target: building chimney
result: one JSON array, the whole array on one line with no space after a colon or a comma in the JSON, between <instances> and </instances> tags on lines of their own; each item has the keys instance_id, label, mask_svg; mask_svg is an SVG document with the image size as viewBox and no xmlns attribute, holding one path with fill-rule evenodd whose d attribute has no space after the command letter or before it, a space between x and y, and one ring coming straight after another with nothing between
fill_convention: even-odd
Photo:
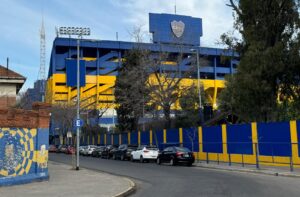
<instances>
[{"instance_id":1,"label":"building chimney","mask_svg":"<svg viewBox=\"0 0 300 197\"><path fill-rule=\"evenodd\" d=\"M9 58L7 56L7 71L9 67Z\"/></svg>"}]
</instances>

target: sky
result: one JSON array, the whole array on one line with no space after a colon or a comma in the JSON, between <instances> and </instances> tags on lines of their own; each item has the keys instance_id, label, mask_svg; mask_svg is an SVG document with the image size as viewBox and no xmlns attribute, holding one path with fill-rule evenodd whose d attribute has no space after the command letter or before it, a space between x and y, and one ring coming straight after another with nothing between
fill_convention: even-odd
<instances>
[{"instance_id":1,"label":"sky","mask_svg":"<svg viewBox=\"0 0 300 197\"><path fill-rule=\"evenodd\" d=\"M143 30L147 35L149 29L148 17L148 13L164 13L175 14L175 3L177 15L186 15L194 17L202 18L203 24L203 36L201 39L201 46L210 47L222 47L216 43L220 40L220 35L232 30L233 22L232 11L230 7L226 6L229 0L1 0L0 7L1 12L0 23L0 65L6 66L6 60L9 56L9 68L21 74L27 78L26 82L21 91L25 91L28 88L33 87L33 83L38 77L40 61L40 38L39 34L43 17L44 21L46 34L46 77L48 72L50 55L53 41L56 37L55 28L63 26L90 27L92 35L87 38L105 40L116 40L116 31L120 41L134 41L130 34L136 26L142 26Z\"/></svg>"}]
</instances>

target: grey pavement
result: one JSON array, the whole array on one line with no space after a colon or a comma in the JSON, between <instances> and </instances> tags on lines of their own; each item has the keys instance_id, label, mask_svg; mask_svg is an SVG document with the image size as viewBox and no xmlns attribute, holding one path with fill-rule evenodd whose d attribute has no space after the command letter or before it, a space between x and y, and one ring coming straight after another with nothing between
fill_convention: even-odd
<instances>
[{"instance_id":1,"label":"grey pavement","mask_svg":"<svg viewBox=\"0 0 300 197\"><path fill-rule=\"evenodd\" d=\"M198 161L193 165L204 168L216 169L220 170L233 171L249 173L253 173L278 176L283 176L300 178L300 167L299 165L295 166L292 167L292 172L290 167L288 166L275 166L259 165L258 169L257 170L256 165L252 165L244 164L244 167L242 164L234 163L231 164L222 162L216 163L218 162L211 161L210 160L208 164L206 161Z\"/></svg>"},{"instance_id":2,"label":"grey pavement","mask_svg":"<svg viewBox=\"0 0 300 197\"><path fill-rule=\"evenodd\" d=\"M171 166L168 164L158 165L154 163L144 163L102 159L90 157L80 157L81 165L86 168L100 170L106 172L129 177L134 180L137 186L136 191L132 196L135 197L161 197L159 196L166 197L170 196L175 197L180 197L184 196L193 197L205 196L214 197L226 196L231 197L258 197L265 196L280 197L284 196L295 197L300 197L300 178L296 178L277 176L273 176L249 173L243 173L231 171L218 170L199 167L195 165L193 167L181 166ZM49 159L55 161L71 164L71 157L64 154L50 154Z\"/></svg>"},{"instance_id":3,"label":"grey pavement","mask_svg":"<svg viewBox=\"0 0 300 197\"><path fill-rule=\"evenodd\" d=\"M71 169L71 166L51 161L50 160L49 165L50 180L43 182L38 182L22 185L13 186L7 187L0 187L0 196L3 197L47 197L88 197L107 197L118 196L132 187L132 183L129 179L105 173L85 169L81 169L77 171Z\"/></svg>"}]
</instances>

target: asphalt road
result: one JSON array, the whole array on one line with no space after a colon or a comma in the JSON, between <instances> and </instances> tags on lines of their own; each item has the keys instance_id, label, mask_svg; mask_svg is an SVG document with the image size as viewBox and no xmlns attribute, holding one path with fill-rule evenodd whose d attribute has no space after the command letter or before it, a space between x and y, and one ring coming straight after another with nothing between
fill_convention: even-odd
<instances>
[{"instance_id":1,"label":"asphalt road","mask_svg":"<svg viewBox=\"0 0 300 197\"><path fill-rule=\"evenodd\" d=\"M126 161L119 161L102 159L90 157L80 157L81 167L85 167L91 169L98 170L114 174L126 176L132 178L137 184L137 191L131 196L140 197L161 197L159 196L166 197L170 196L175 197L181 197L186 196L190 197L209 196L231 196L244 197L253 196L257 197L261 196L284 197L282 196L296 197L300 196L300 178L279 177L264 175L258 175L234 172L229 172L205 169L197 167L175 166L170 166L166 164L162 165L158 165L154 163L134 163ZM70 156L63 154L54 154L50 154L50 160L64 163L71 164L72 160Z\"/></svg>"}]
</instances>

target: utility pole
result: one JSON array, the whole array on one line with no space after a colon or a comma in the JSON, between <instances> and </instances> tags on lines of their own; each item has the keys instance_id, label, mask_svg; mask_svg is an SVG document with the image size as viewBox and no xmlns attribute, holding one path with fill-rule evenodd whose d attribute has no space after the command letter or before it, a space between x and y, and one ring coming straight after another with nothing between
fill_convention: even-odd
<instances>
[{"instance_id":1,"label":"utility pole","mask_svg":"<svg viewBox=\"0 0 300 197\"><path fill-rule=\"evenodd\" d=\"M77 126L76 133L76 138L77 136L76 145L76 170L79 170L79 156L80 136L80 128L82 125L82 121L80 118L80 38L81 40L83 35L87 36L90 35L90 28L74 27L60 27L59 29L59 33L62 35L67 35L71 36L72 35L76 35L78 36L77 43L77 105L76 128Z\"/></svg>"}]
</instances>

